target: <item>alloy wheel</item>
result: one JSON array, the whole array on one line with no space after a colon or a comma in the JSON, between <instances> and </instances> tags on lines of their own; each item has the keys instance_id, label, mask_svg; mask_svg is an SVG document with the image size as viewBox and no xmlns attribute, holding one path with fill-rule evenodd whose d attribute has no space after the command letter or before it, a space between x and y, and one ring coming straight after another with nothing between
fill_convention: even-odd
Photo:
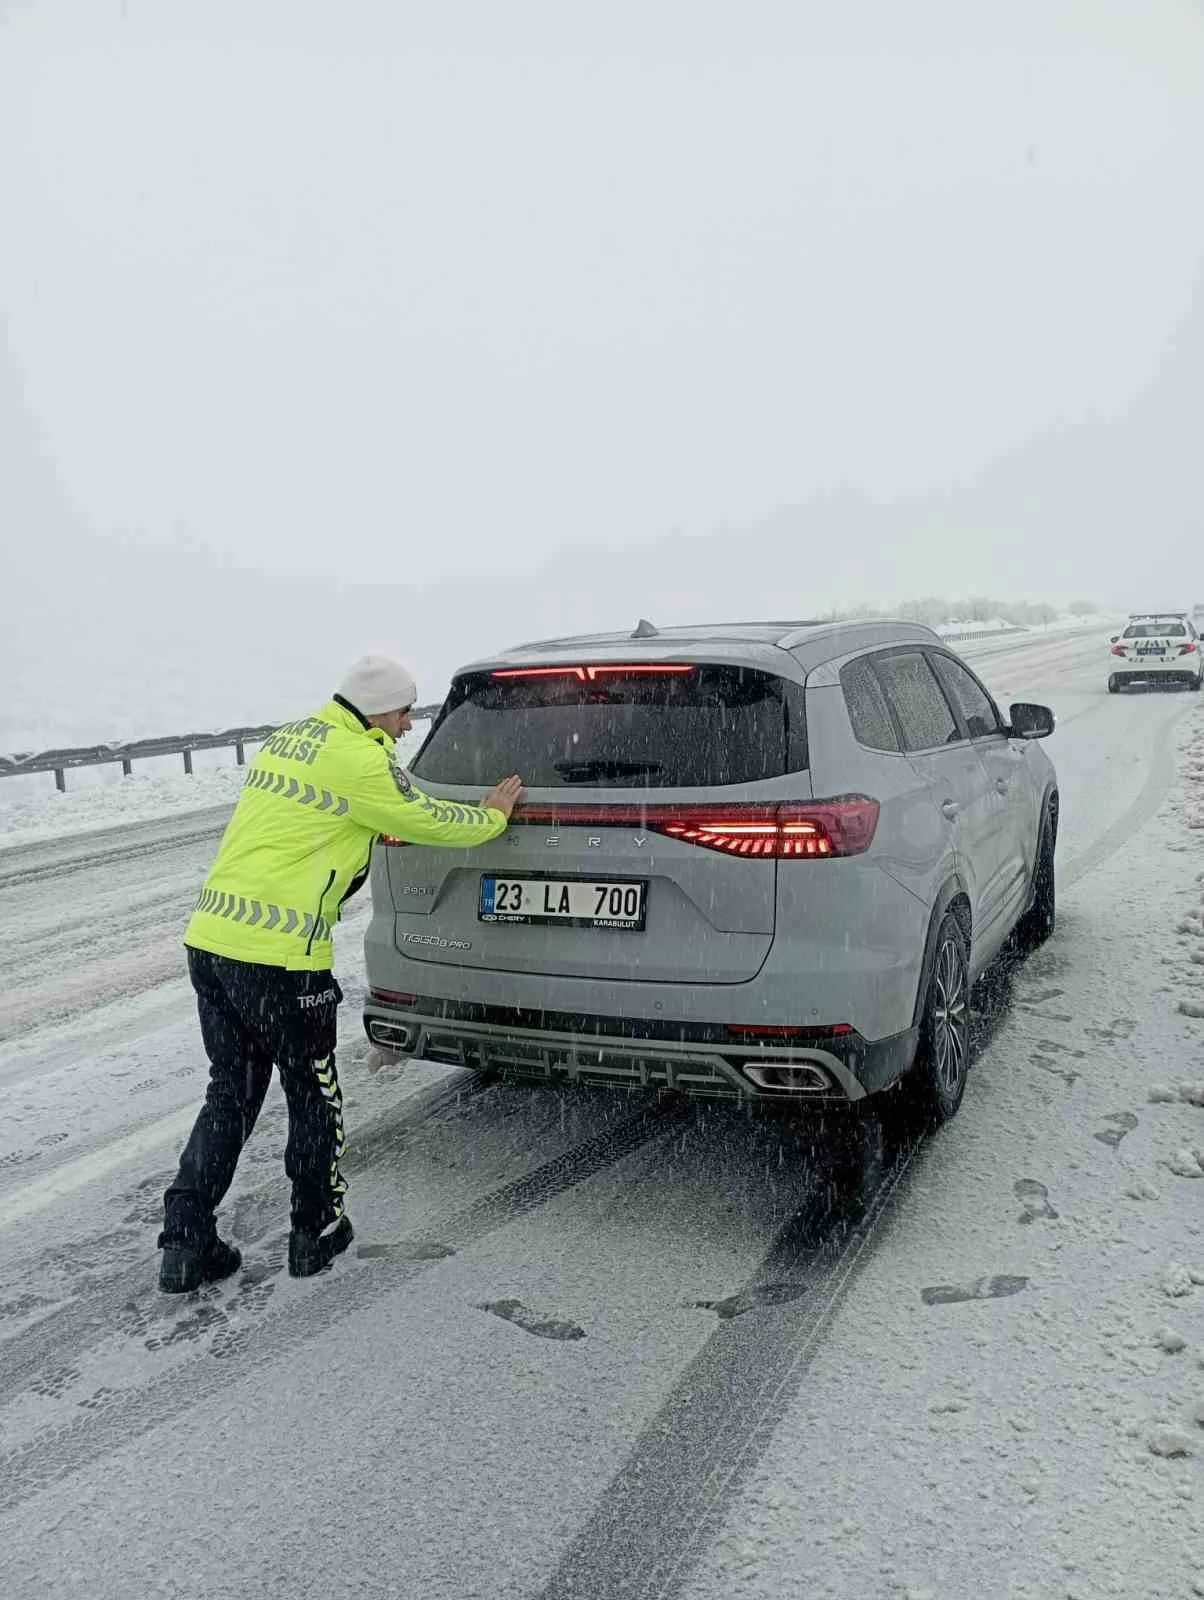
<instances>
[{"instance_id":1,"label":"alloy wheel","mask_svg":"<svg viewBox=\"0 0 1204 1600\"><path fill-rule=\"evenodd\" d=\"M941 1090L949 1096L955 1095L966 1070L969 1041L969 1009L965 966L960 949L953 938L946 938L938 951L932 979L931 1018L932 1065Z\"/></svg>"}]
</instances>

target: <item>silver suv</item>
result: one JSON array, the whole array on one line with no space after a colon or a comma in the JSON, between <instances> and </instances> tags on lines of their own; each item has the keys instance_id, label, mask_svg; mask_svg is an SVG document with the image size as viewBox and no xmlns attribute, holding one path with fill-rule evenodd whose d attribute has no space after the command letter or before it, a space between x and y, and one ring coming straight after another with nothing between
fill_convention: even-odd
<instances>
[{"instance_id":1,"label":"silver suv","mask_svg":"<svg viewBox=\"0 0 1204 1600\"><path fill-rule=\"evenodd\" d=\"M1022 951L1042 943L1054 925L1058 795L1053 765L1034 742L1054 731L1049 709L1017 703L1006 721L974 673L927 628L904 622L775 622L657 629L533 643L461 670L412 767L418 783L440 797L475 802L500 772L519 771L527 787L508 834L472 853L381 843L371 867L374 914L367 936L367 1034L383 1052L550 1080L663 1087L698 1095L851 1102L900 1084L896 1097L942 1119L957 1111L966 1081L970 985L1010 939Z\"/></svg>"}]
</instances>

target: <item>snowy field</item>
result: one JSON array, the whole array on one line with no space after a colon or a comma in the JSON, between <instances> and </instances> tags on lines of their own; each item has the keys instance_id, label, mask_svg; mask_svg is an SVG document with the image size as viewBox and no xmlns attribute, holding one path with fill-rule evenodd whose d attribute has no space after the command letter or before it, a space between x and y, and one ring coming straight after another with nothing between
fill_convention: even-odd
<instances>
[{"instance_id":1,"label":"snowy field","mask_svg":"<svg viewBox=\"0 0 1204 1600\"><path fill-rule=\"evenodd\" d=\"M182 969L179 933L234 793L237 774L127 781L117 813L84 790L38 803L0 852L0 1079L8 1112L0 1128L0 1595L19 1597L423 1596L425 1600L610 1600L614 1597L906 1600L1178 1600L1204 1594L1204 707L1186 693L1108 695L1100 627L962 646L999 697L1052 703L1062 803L1058 933L1035 958L981 986L976 1060L958 1119L920 1147L869 1146L855 1194L833 1188L830 1150L797 1125L704 1105L681 1111L618 1096L475 1084L464 1074L419 1064L374 1071L358 1022L364 905L340 929L343 1073L358 1249L322 1278L298 1284L284 1274L283 1102L274 1088L223 1215L246 1263L233 1281L174 1304L154 1290L160 1197L204 1086L204 1062Z\"/></svg>"}]
</instances>

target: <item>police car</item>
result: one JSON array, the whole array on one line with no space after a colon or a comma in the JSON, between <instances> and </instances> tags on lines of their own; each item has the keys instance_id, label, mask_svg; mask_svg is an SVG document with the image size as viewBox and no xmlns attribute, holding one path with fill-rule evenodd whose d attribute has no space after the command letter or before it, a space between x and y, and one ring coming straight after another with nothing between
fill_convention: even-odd
<instances>
[{"instance_id":1,"label":"police car","mask_svg":"<svg viewBox=\"0 0 1204 1600\"><path fill-rule=\"evenodd\" d=\"M1201 652L1201 636L1186 612L1132 613L1124 630L1110 640L1108 693L1116 693L1134 683L1176 683L1198 692L1204 680L1204 657Z\"/></svg>"}]
</instances>

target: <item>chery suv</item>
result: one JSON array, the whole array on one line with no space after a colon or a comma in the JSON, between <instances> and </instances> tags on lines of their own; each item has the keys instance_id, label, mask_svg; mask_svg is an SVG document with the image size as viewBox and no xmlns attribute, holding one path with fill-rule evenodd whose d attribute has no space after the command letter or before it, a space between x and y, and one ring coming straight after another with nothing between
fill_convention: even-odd
<instances>
[{"instance_id":1,"label":"chery suv","mask_svg":"<svg viewBox=\"0 0 1204 1600\"><path fill-rule=\"evenodd\" d=\"M475 802L501 772L518 771L527 787L508 833L473 852L409 846L385 839L374 853L365 1028L382 1052L543 1079L659 1087L700 1095L850 1102L892 1087L939 1119L953 1115L967 1072L970 985L1006 943L1032 949L1053 929L1058 795L1053 765L1035 742L1054 731L1050 710L1016 703L1005 718L973 672L926 627L895 621L691 625L532 643L460 670L411 769L418 784L441 798Z\"/></svg>"}]
</instances>

